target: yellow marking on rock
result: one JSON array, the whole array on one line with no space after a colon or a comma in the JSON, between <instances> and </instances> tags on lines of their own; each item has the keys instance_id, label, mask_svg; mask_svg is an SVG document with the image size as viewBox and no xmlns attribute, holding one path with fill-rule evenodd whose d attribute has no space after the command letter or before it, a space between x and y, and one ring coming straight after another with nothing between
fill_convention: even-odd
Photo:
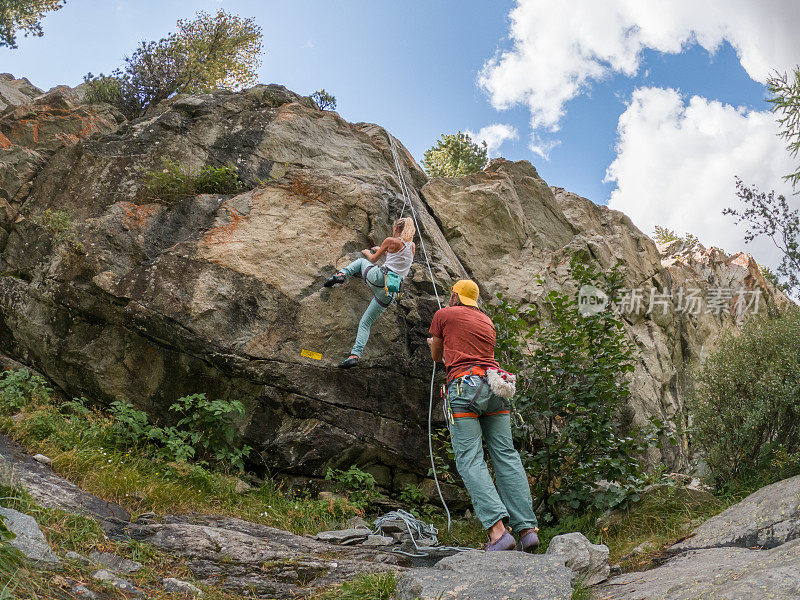
<instances>
[{"instance_id":1,"label":"yellow marking on rock","mask_svg":"<svg viewBox=\"0 0 800 600\"><path fill-rule=\"evenodd\" d=\"M302 349L300 355L306 357L311 358L317 360L321 360L322 358L322 354L317 352L309 351L311 350Z\"/></svg>"}]
</instances>

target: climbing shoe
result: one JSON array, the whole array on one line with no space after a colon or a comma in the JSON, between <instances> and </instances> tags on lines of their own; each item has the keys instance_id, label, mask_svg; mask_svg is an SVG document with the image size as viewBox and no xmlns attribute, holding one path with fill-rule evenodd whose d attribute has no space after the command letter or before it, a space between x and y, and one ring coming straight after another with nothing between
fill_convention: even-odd
<instances>
[{"instance_id":1,"label":"climbing shoe","mask_svg":"<svg viewBox=\"0 0 800 600\"><path fill-rule=\"evenodd\" d=\"M344 283L346 276L342 274L334 274L324 283L324 287L332 287L338 284Z\"/></svg>"},{"instance_id":2,"label":"climbing shoe","mask_svg":"<svg viewBox=\"0 0 800 600\"><path fill-rule=\"evenodd\" d=\"M341 369L347 369L358 366L359 362L359 357L350 357L338 365Z\"/></svg>"},{"instance_id":3,"label":"climbing shoe","mask_svg":"<svg viewBox=\"0 0 800 600\"><path fill-rule=\"evenodd\" d=\"M490 541L482 548L486 551L501 551L514 550L516 543L512 535L507 531L495 542Z\"/></svg>"},{"instance_id":4,"label":"climbing shoe","mask_svg":"<svg viewBox=\"0 0 800 600\"><path fill-rule=\"evenodd\" d=\"M527 552L534 552L539 545L539 540L537 532L537 528L533 528L527 534L519 536L520 550Z\"/></svg>"}]
</instances>

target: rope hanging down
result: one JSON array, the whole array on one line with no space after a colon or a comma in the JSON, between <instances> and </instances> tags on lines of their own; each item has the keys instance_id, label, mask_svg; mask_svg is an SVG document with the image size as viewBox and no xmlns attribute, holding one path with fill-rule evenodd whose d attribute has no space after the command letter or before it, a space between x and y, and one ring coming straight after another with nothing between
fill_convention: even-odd
<instances>
[{"instance_id":1,"label":"rope hanging down","mask_svg":"<svg viewBox=\"0 0 800 600\"><path fill-rule=\"evenodd\" d=\"M414 207L410 197L392 136L387 132L398 178L404 199L404 203L400 213L401 218L406 206L410 206L413 220L420 236L420 240L429 275L434 291L438 307L442 308L425 245L423 237L423 231L420 227ZM447 517L447 530L451 530L451 517L449 509L443 497L437 474L432 444L432 411L434 392L434 385L436 370L436 364L434 361L431 375L428 417L428 435L429 455L431 463L431 467L439 497Z\"/></svg>"}]
</instances>

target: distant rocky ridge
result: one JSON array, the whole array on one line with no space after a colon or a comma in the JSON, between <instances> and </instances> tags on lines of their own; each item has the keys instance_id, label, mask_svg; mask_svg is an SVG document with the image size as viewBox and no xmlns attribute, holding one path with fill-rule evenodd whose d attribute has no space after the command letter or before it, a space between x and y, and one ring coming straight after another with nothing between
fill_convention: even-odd
<instances>
[{"instance_id":1,"label":"distant rocky ridge","mask_svg":"<svg viewBox=\"0 0 800 600\"><path fill-rule=\"evenodd\" d=\"M346 122L333 112L318 110L311 100L276 85L168 99L139 120L126 121L108 105L83 105L78 94L62 86L42 95L26 81L3 75L0 84L0 172L0 352L38 369L69 395L84 395L102 403L125 397L152 414L163 416L176 397L194 392L244 401L248 414L238 425L256 464L299 482L323 476L327 467L346 467L355 463L374 474L380 486L397 490L412 482L429 491L426 426L430 362L425 337L437 301L420 253L407 282L404 297L375 324L362 368L344 372L335 367L349 349L370 292L356 280L331 291L320 286L335 269L384 238L403 205L387 132L378 125ZM760 310L792 302L765 280L748 254L728 257L718 250L662 251L625 215L545 183L530 163L494 160L483 171L466 177L429 179L395 139L441 296L453 281L467 275L477 280L487 301L497 291L538 304L549 289L572 291L566 275L571 252L583 248L604 270L622 259L629 287L663 292L681 285L697 287L707 309L712 289L732 284L761 294ZM678 428L685 423L690 369L712 350L721 331L739 327L732 299L719 313L683 314L672 304L646 315L647 305L625 314L626 329L640 352L632 384L633 396L622 419L637 425L656 415ZM161 168L166 158L196 169L205 164L234 164L251 190L230 196L203 195L170 204L149 199L143 187L144 173ZM688 466L687 440L679 437L679 444L650 457L677 471ZM68 215L69 230L56 236L46 220L55 211ZM323 354L320 361L300 356L303 348ZM461 494L456 486L444 486L450 498Z\"/></svg>"}]
</instances>

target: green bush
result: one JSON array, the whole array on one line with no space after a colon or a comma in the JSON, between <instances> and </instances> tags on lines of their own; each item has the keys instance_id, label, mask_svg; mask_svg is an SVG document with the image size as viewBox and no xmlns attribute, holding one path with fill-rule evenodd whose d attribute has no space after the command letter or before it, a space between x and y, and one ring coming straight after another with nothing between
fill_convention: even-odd
<instances>
[{"instance_id":1,"label":"green bush","mask_svg":"<svg viewBox=\"0 0 800 600\"><path fill-rule=\"evenodd\" d=\"M178 20L177 31L157 41L143 41L132 55L124 58L125 69L116 69L109 75L94 76L90 73L84 77L87 87L86 102L106 102L116 107L127 118L132 119L144 115L149 108L177 93L196 94L210 92L216 89L243 89L254 84L261 54L262 32L252 18L243 18L220 9L214 15L200 11L193 20Z\"/></svg>"},{"instance_id":2,"label":"green bush","mask_svg":"<svg viewBox=\"0 0 800 600\"><path fill-rule=\"evenodd\" d=\"M240 401L208 400L205 394L194 394L179 399L169 410L184 416L176 424L174 435L186 435L186 439L194 451L194 456L202 461L212 460L221 463L228 463L244 471L244 459L248 457L251 449L248 445L239 449L234 447L235 434L234 415L244 415L244 406Z\"/></svg>"},{"instance_id":3,"label":"green bush","mask_svg":"<svg viewBox=\"0 0 800 600\"><path fill-rule=\"evenodd\" d=\"M0 371L0 412L5 413L17 410L37 399L42 400L49 398L53 391L41 376L35 375L26 369Z\"/></svg>"},{"instance_id":4,"label":"green bush","mask_svg":"<svg viewBox=\"0 0 800 600\"><path fill-rule=\"evenodd\" d=\"M606 509L636 498L644 478L638 459L646 446L643 435L621 430L614 417L630 396L628 374L633 370L632 347L626 336L621 319L610 309L585 316L579 311L576 296L552 291L546 297L549 313L540 315L534 306L528 308L499 296L498 304L488 307L497 329L496 357L502 366L518 375L516 406L520 418L514 420L514 433L523 463L532 479L536 509L545 508L544 523L573 511L583 511L589 508ZM578 288L592 284L601 289L614 301L622 288L622 275L618 263L608 274L600 274L577 253L572 257L570 273ZM597 480L606 480L613 484L605 491L594 491Z\"/></svg>"},{"instance_id":5,"label":"green bush","mask_svg":"<svg viewBox=\"0 0 800 600\"><path fill-rule=\"evenodd\" d=\"M717 484L729 484L733 480L756 475L768 481L800 472L800 311L794 310L774 318L755 314L747 317L738 338L726 331L717 349L706 361L696 377L696 392L691 404L693 419L691 439L708 465L712 480Z\"/></svg>"},{"instance_id":6,"label":"green bush","mask_svg":"<svg viewBox=\"0 0 800 600\"><path fill-rule=\"evenodd\" d=\"M216 167L209 165L202 167L198 173L194 174L188 169L173 161L165 159L163 163L163 169L159 171L153 171L145 173L145 187L149 200L159 200L169 203L200 194L234 194L244 189L244 185L235 167L231 166Z\"/></svg>"},{"instance_id":7,"label":"green bush","mask_svg":"<svg viewBox=\"0 0 800 600\"><path fill-rule=\"evenodd\" d=\"M43 228L50 233L57 244L69 239L69 232L72 226L72 218L69 212L62 210L47 209L42 213L37 215L32 219L34 223Z\"/></svg>"},{"instance_id":8,"label":"green bush","mask_svg":"<svg viewBox=\"0 0 800 600\"><path fill-rule=\"evenodd\" d=\"M376 482L374 476L360 469L356 465L352 465L348 470L339 470L328 467L325 478L326 479L337 483L349 493L350 500L353 504L364 508L381 496L375 489Z\"/></svg>"},{"instance_id":9,"label":"green bush","mask_svg":"<svg viewBox=\"0 0 800 600\"><path fill-rule=\"evenodd\" d=\"M145 448L149 445L156 444L155 454L158 458L169 461L184 462L192 459L202 465L213 463L217 465L231 465L240 471L244 471L244 462L252 448L246 445L241 448L235 447L235 428L233 422L234 415L244 415L244 407L240 401L208 400L205 394L194 394L179 399L169 410L183 416L176 425L161 427L151 424L146 413L137 409L127 401L116 401L111 404L111 411L114 421L112 428L115 444L120 448Z\"/></svg>"},{"instance_id":10,"label":"green bush","mask_svg":"<svg viewBox=\"0 0 800 600\"><path fill-rule=\"evenodd\" d=\"M335 110L337 105L336 97L322 89L311 94L311 98L321 110Z\"/></svg>"},{"instance_id":11,"label":"green bush","mask_svg":"<svg viewBox=\"0 0 800 600\"><path fill-rule=\"evenodd\" d=\"M487 146L485 142L478 144L474 143L468 134L459 131L455 134L442 134L437 144L425 151L422 163L423 168L430 177L460 177L479 171L484 168L487 163Z\"/></svg>"}]
</instances>

